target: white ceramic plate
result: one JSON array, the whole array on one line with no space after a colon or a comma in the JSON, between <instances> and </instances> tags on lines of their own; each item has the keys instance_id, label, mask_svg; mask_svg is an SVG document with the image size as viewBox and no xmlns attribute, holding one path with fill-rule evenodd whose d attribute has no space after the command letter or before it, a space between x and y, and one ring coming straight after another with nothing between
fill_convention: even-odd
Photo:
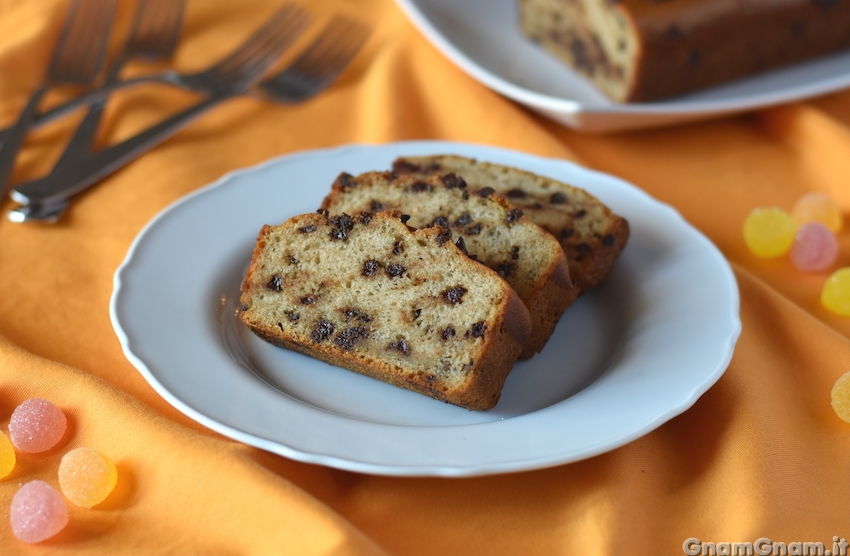
<instances>
[{"instance_id":1,"label":"white ceramic plate","mask_svg":"<svg viewBox=\"0 0 850 556\"><path fill-rule=\"evenodd\" d=\"M519 29L516 0L395 0L417 27L445 56L478 81L501 94L574 129L590 132L607 132L668 125L720 116L801 99L850 87L850 50L666 101L642 104L616 104L607 99L586 80L522 35Z\"/></svg>"},{"instance_id":2,"label":"white ceramic plate","mask_svg":"<svg viewBox=\"0 0 850 556\"><path fill-rule=\"evenodd\" d=\"M690 407L725 371L740 329L737 286L729 266L713 245L675 212L624 181L565 162L494 148L446 142L406 142L377 146L358 145L293 154L227 176L168 207L141 232L117 272L110 314L126 355L163 398L200 423L227 436L297 460L374 474L464 476L532 469L575 461L616 448L646 433ZM267 344L245 330L234 316L240 282L261 225L281 223L293 215L316 210L337 173L387 169L398 155L453 153L522 168L584 187L630 221L632 237L609 278L574 304L563 317L543 353L514 367L497 407L487 412L470 412Z\"/></svg>"}]
</instances>

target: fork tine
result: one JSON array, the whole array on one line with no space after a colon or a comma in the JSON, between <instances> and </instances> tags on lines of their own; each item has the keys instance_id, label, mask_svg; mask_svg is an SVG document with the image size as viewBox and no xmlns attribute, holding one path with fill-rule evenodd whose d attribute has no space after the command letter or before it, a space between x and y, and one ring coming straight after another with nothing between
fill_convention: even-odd
<instances>
[{"instance_id":1,"label":"fork tine","mask_svg":"<svg viewBox=\"0 0 850 556\"><path fill-rule=\"evenodd\" d=\"M369 31L367 27L346 17L337 15L333 18L316 42L295 61L291 67L295 71L321 81L332 79L342 70L358 51L369 35Z\"/></svg>"},{"instance_id":2,"label":"fork tine","mask_svg":"<svg viewBox=\"0 0 850 556\"><path fill-rule=\"evenodd\" d=\"M229 55L214 66L213 71L222 72L228 72L247 63L251 57L266 51L268 42L274 39L276 35L283 34L285 29L290 26L295 29L301 28L308 20L309 16L298 7L292 4L286 4L280 8L253 34L239 47Z\"/></svg>"},{"instance_id":3,"label":"fork tine","mask_svg":"<svg viewBox=\"0 0 850 556\"><path fill-rule=\"evenodd\" d=\"M252 80L259 74L268 69L288 46L292 44L309 24L309 18L305 14L291 19L279 26L279 30L272 34L261 44L236 65L222 72L222 77L231 82L246 80Z\"/></svg>"},{"instance_id":4,"label":"fork tine","mask_svg":"<svg viewBox=\"0 0 850 556\"><path fill-rule=\"evenodd\" d=\"M182 26L185 0L142 0L138 5L126 50L138 56L146 56L156 58L168 58L174 50L177 44Z\"/></svg>"},{"instance_id":5,"label":"fork tine","mask_svg":"<svg viewBox=\"0 0 850 556\"><path fill-rule=\"evenodd\" d=\"M91 81L101 70L105 57L108 33L115 12L116 0L90 0L81 2L77 0L72 7L72 22L63 33L48 72L48 80L81 83Z\"/></svg>"}]
</instances>

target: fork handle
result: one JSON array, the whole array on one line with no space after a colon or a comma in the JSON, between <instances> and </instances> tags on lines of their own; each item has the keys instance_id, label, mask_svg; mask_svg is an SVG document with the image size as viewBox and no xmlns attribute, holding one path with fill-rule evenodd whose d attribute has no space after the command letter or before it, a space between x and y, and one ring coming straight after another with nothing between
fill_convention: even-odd
<instances>
[{"instance_id":1,"label":"fork handle","mask_svg":"<svg viewBox=\"0 0 850 556\"><path fill-rule=\"evenodd\" d=\"M85 189L128 163L148 150L154 147L191 123L198 117L231 95L210 97L178 113L134 136L114 145L107 147L76 163L65 168L63 172L57 172L40 179L20 184L14 187L11 193L13 199L21 204L32 203L51 204L59 202Z\"/></svg>"},{"instance_id":2,"label":"fork handle","mask_svg":"<svg viewBox=\"0 0 850 556\"><path fill-rule=\"evenodd\" d=\"M155 84L172 85L189 90L199 89L196 85L181 75L169 70L159 74L144 75L121 80L117 80L86 92L44 112L34 114L31 118L30 127L37 128L68 114L75 110L87 105L104 100L111 93L143 84ZM14 130L13 125L4 129L0 129L0 145L4 145Z\"/></svg>"},{"instance_id":3,"label":"fork handle","mask_svg":"<svg viewBox=\"0 0 850 556\"><path fill-rule=\"evenodd\" d=\"M28 102L15 123L10 129L6 139L0 148L0 201L2 201L3 193L14 168L17 154L23 142L29 128L35 116L39 104L42 98L47 91L47 87L42 86L33 93Z\"/></svg>"}]
</instances>

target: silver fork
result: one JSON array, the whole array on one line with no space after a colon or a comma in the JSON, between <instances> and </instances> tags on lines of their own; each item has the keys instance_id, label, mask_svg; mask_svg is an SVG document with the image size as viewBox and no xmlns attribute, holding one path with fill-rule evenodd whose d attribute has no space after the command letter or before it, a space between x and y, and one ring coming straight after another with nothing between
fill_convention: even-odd
<instances>
[{"instance_id":1,"label":"silver fork","mask_svg":"<svg viewBox=\"0 0 850 556\"><path fill-rule=\"evenodd\" d=\"M110 29L116 6L116 0L76 0L71 7L65 25L43 83L34 91L25 107L10 130L0 150L0 201L3 197L5 189L14 168L16 157L43 97L50 88L64 84L89 84L95 81L101 71Z\"/></svg>"},{"instance_id":2,"label":"silver fork","mask_svg":"<svg viewBox=\"0 0 850 556\"><path fill-rule=\"evenodd\" d=\"M110 68L106 81L106 85L118 83L119 75L125 64L133 58L139 58L150 61L170 58L177 44L182 25L185 0L141 0L137 6L130 34L122 53ZM84 118L61 156L54 166L51 174L61 172L81 159L91 154L91 147L105 108L106 97L93 102ZM64 200L47 211L38 205L23 205L12 211L9 218L16 221L46 219L51 220L66 208L70 201Z\"/></svg>"},{"instance_id":3,"label":"silver fork","mask_svg":"<svg viewBox=\"0 0 850 556\"><path fill-rule=\"evenodd\" d=\"M124 141L101 150L65 168L63 172L51 174L43 178L14 186L11 196L21 204L39 204L46 208L42 213L51 211L50 207L90 186L182 128L213 107L232 97L245 93L295 40L306 28L309 23L309 16L301 9L291 4L282 8L231 55L211 69L191 76L199 82L194 85L209 92L207 98ZM10 213L11 220L15 221L21 216Z\"/></svg>"},{"instance_id":4,"label":"silver fork","mask_svg":"<svg viewBox=\"0 0 850 556\"><path fill-rule=\"evenodd\" d=\"M325 27L319 35L292 64L278 74L266 80L252 91L264 96L285 103L302 101L316 95L330 85L357 53L368 37L370 30L363 25L338 15ZM48 218L56 218L62 212L50 209L94 182L100 177L90 177L84 172L92 170L86 162L75 169L78 173L70 180L56 180L52 189L42 189L27 197L15 195L20 192L17 187L12 196L17 200L41 202L44 208L40 211ZM184 119L159 124L126 141L141 145L143 149L152 147L181 129L189 122ZM138 152L133 150L131 157L127 148L116 149L120 144L100 152L94 156L105 156L98 163L104 166L108 163L124 165Z\"/></svg>"},{"instance_id":5,"label":"silver fork","mask_svg":"<svg viewBox=\"0 0 850 556\"><path fill-rule=\"evenodd\" d=\"M186 89L209 93L207 85L211 75L216 74L229 59L225 59L214 66L196 73L179 73L172 70L167 70L161 73L142 75L105 84L95 90L89 91L74 98L41 114L36 115L32 125L36 127L65 115L78 108L92 103L104 98L115 91L144 84L161 83L175 85ZM10 129L0 130L0 145L4 142ZM285 5L281 10L295 10L296 8L291 5Z\"/></svg>"},{"instance_id":6,"label":"silver fork","mask_svg":"<svg viewBox=\"0 0 850 556\"><path fill-rule=\"evenodd\" d=\"M358 52L369 36L370 30L367 26L343 16L336 15L327 25L316 40L290 65L279 73L262 82L256 89L256 93L281 103L295 103L314 96L329 86Z\"/></svg>"},{"instance_id":7,"label":"silver fork","mask_svg":"<svg viewBox=\"0 0 850 556\"><path fill-rule=\"evenodd\" d=\"M109 70L105 83L106 87L119 81L119 75L125 64L134 58L140 58L147 61L164 60L171 57L177 45L182 25L185 0L140 0L136 9L130 34L122 53ZM106 103L106 98L101 98L91 104L87 113L64 152L55 166L53 172L67 166L75 160L88 154Z\"/></svg>"}]
</instances>

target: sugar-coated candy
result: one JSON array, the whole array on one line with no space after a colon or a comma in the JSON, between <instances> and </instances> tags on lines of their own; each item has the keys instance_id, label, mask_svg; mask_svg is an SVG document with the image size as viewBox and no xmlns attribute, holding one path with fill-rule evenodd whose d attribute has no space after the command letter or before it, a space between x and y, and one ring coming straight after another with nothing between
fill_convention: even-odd
<instances>
[{"instance_id":1,"label":"sugar-coated candy","mask_svg":"<svg viewBox=\"0 0 850 556\"><path fill-rule=\"evenodd\" d=\"M113 490L117 482L117 470L115 465L108 457L93 449L85 447L81 447L70 451L63 456L59 469L59 481L62 491L69 500L77 505L89 508L103 501Z\"/></svg>"},{"instance_id":2,"label":"sugar-coated candy","mask_svg":"<svg viewBox=\"0 0 850 556\"><path fill-rule=\"evenodd\" d=\"M745 219L743 231L744 241L752 253L759 257L770 258L781 256L789 250L793 243L797 226L790 214L776 207L754 209Z\"/></svg>"},{"instance_id":3,"label":"sugar-coated candy","mask_svg":"<svg viewBox=\"0 0 850 556\"><path fill-rule=\"evenodd\" d=\"M819 222L811 222L801 225L795 236L795 240L790 252L790 258L795 267L806 272L815 272L823 270L833 264L838 254L839 248L838 241L830 230L824 225Z\"/></svg>"},{"instance_id":4,"label":"sugar-coated candy","mask_svg":"<svg viewBox=\"0 0 850 556\"><path fill-rule=\"evenodd\" d=\"M40 480L34 480L25 484L17 491L12 500L9 514L13 533L17 538L25 542L32 543L40 542L53 536L63 529L68 523L68 507L61 494L49 484Z\"/></svg>"},{"instance_id":5,"label":"sugar-coated candy","mask_svg":"<svg viewBox=\"0 0 850 556\"><path fill-rule=\"evenodd\" d=\"M64 435L67 424L66 418L63 412L49 401L39 398L32 398L21 403L13 412L9 425L10 438L15 447L24 452L33 453L43 452L58 444Z\"/></svg>"},{"instance_id":6,"label":"sugar-coated candy","mask_svg":"<svg viewBox=\"0 0 850 556\"><path fill-rule=\"evenodd\" d=\"M792 216L797 224L800 225L810 222L819 222L823 224L832 232L836 233L840 231L843 223L843 219L841 211L837 204L826 194L818 192L812 192L802 196L795 204L791 212Z\"/></svg>"},{"instance_id":7,"label":"sugar-coated candy","mask_svg":"<svg viewBox=\"0 0 850 556\"><path fill-rule=\"evenodd\" d=\"M846 422L850 422L850 371L841 376L835 383L831 392L831 403L834 410L839 417Z\"/></svg>"},{"instance_id":8,"label":"sugar-coated candy","mask_svg":"<svg viewBox=\"0 0 850 556\"><path fill-rule=\"evenodd\" d=\"M824 307L837 314L844 316L850 316L850 267L845 267L836 271L826 280L821 293L821 302Z\"/></svg>"},{"instance_id":9,"label":"sugar-coated candy","mask_svg":"<svg viewBox=\"0 0 850 556\"><path fill-rule=\"evenodd\" d=\"M16 463L16 457L13 445L7 436L0 431L0 479L7 477L11 472L13 470Z\"/></svg>"}]
</instances>

